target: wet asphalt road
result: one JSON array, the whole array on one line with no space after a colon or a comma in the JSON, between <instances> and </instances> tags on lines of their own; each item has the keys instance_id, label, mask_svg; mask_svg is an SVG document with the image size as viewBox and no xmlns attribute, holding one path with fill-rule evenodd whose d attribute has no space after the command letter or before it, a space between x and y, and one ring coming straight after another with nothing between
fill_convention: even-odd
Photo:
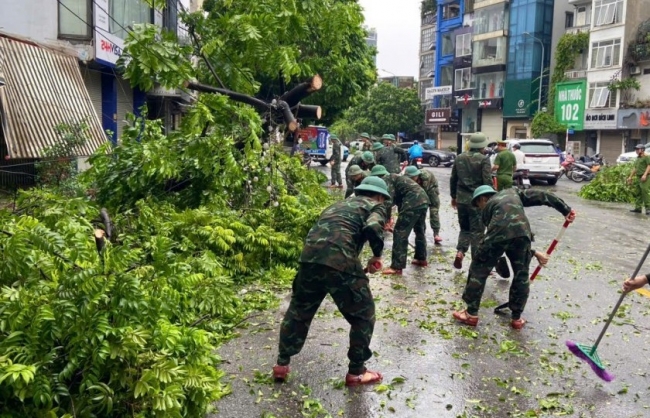
<instances>
[{"instance_id":1,"label":"wet asphalt road","mask_svg":"<svg viewBox=\"0 0 650 418\"><path fill-rule=\"evenodd\" d=\"M563 178L556 186L537 185L555 192L578 212L577 220L568 230L545 269L533 284L524 317L529 321L521 332L510 329L508 316L494 315L493 308L506 300L510 281L495 277L488 280L477 329L456 324L451 316L452 309L464 307L460 298L464 286L469 260L461 273L451 267L459 228L449 198L449 168L433 168L441 188L442 247L430 246L429 268L408 267L402 277L371 276L371 287L377 302L377 320L371 348L375 354L367 366L384 374L383 386L347 389L342 386L347 367L347 335L349 327L328 297L320 308L303 351L291 361L292 373L287 384L274 384L268 376L275 359L279 323L288 304L289 293L284 294L279 308L255 319L238 337L219 349L233 393L217 403L215 417L314 417L325 416L364 417L536 417L560 415L582 417L650 417L648 364L650 299L636 292L628 295L597 351L616 381L608 384L598 379L586 364L577 360L565 347L566 339L592 345L618 298L621 281L633 271L648 242L649 219L644 215L629 214L627 206L584 201L575 195L581 186ZM526 209L536 236L535 249L546 249L562 225L562 216L551 208L537 207ZM388 250L383 264L388 265L390 254ZM650 271L650 263L641 272Z\"/></svg>"}]
</instances>

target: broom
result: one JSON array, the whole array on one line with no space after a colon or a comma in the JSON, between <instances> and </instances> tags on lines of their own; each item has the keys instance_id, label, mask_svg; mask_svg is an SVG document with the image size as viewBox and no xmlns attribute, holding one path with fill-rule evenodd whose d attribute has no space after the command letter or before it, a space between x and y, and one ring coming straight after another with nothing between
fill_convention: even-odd
<instances>
[{"instance_id":1,"label":"broom","mask_svg":"<svg viewBox=\"0 0 650 418\"><path fill-rule=\"evenodd\" d=\"M555 238L552 242L547 251L548 256L553 252L557 245L559 241L563 236L570 223L569 221L565 221L560 230ZM538 275L541 270L542 266L538 265L531 275L530 280L531 282L535 280L536 276ZM508 307L509 303L507 302L501 305L500 305L494 309L494 313L500 314L500 311Z\"/></svg>"},{"instance_id":2,"label":"broom","mask_svg":"<svg viewBox=\"0 0 650 418\"><path fill-rule=\"evenodd\" d=\"M568 348L574 355L588 363L597 376L607 382L610 382L614 380L614 376L606 371L596 351L598 346L621 304L627 293L623 292L620 297L604 326L594 345L590 346L576 343L572 341L565 341ZM636 277L644 263L650 252L650 246L649 244L646 250L631 277L632 278Z\"/></svg>"}]
</instances>

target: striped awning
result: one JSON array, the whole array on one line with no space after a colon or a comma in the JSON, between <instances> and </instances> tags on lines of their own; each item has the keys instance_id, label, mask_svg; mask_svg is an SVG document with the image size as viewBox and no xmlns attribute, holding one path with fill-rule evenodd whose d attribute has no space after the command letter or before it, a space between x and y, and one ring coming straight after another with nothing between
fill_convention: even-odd
<instances>
[{"instance_id":1,"label":"striped awning","mask_svg":"<svg viewBox=\"0 0 650 418\"><path fill-rule=\"evenodd\" d=\"M65 124L71 125L84 124L88 127L85 133L86 143L76 151L78 156L89 156L107 139L82 78L77 59L31 43L0 35L0 78L6 85L0 87L0 116L9 158L42 158L44 150L60 142L62 138L57 132L56 127Z\"/></svg>"}]
</instances>

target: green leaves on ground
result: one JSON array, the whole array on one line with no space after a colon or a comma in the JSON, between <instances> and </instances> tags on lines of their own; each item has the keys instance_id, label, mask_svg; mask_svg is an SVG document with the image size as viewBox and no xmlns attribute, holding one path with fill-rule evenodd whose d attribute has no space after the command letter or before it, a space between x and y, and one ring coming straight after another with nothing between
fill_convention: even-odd
<instances>
[{"instance_id":1,"label":"green leaves on ground","mask_svg":"<svg viewBox=\"0 0 650 418\"><path fill-rule=\"evenodd\" d=\"M627 184L626 180L629 176L633 168L633 164L617 164L619 165L602 167L593 180L589 183L582 187L578 195L586 199L606 202L633 203L635 199L636 188Z\"/></svg>"}]
</instances>

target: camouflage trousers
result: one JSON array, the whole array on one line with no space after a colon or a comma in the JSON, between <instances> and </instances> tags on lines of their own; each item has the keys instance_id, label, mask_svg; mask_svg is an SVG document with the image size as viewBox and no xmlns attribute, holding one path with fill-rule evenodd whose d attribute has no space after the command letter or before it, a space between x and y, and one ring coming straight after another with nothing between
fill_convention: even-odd
<instances>
[{"instance_id":1,"label":"camouflage trousers","mask_svg":"<svg viewBox=\"0 0 650 418\"><path fill-rule=\"evenodd\" d=\"M339 163L334 163L331 167L331 184L333 185L337 184L339 185L343 185L341 173L341 164Z\"/></svg>"},{"instance_id":2,"label":"camouflage trousers","mask_svg":"<svg viewBox=\"0 0 650 418\"><path fill-rule=\"evenodd\" d=\"M415 233L415 253L414 258L418 260L427 260L427 247L425 234L426 232L426 220L427 206L421 208L399 212L398 218L394 228L393 236L392 257L391 268L399 270L406 268L408 244L408 238L413 230Z\"/></svg>"},{"instance_id":3,"label":"camouflage trousers","mask_svg":"<svg viewBox=\"0 0 650 418\"><path fill-rule=\"evenodd\" d=\"M650 210L650 179L648 179L644 182L641 182L641 177L637 177L634 182L635 192L635 209L642 209L644 206L646 211Z\"/></svg>"},{"instance_id":4,"label":"camouflage trousers","mask_svg":"<svg viewBox=\"0 0 650 418\"><path fill-rule=\"evenodd\" d=\"M435 201L433 201L429 207L429 216L430 226L434 233L434 235L438 235L441 227L440 225L439 212L440 201L437 195Z\"/></svg>"},{"instance_id":5,"label":"camouflage trousers","mask_svg":"<svg viewBox=\"0 0 650 418\"><path fill-rule=\"evenodd\" d=\"M497 190L500 191L514 187L513 186L513 180L512 175L498 175L497 178Z\"/></svg>"},{"instance_id":6,"label":"camouflage trousers","mask_svg":"<svg viewBox=\"0 0 650 418\"><path fill-rule=\"evenodd\" d=\"M519 319L525 307L529 293L529 265L532 257L530 240L526 237L520 237L509 240L495 243L483 243L476 252L476 257L471 260L467 283L462 298L467 304L467 310L470 315L477 315L487 279L500 257L505 253L511 264L514 273L509 293L509 302L508 306L511 310L513 319Z\"/></svg>"},{"instance_id":7,"label":"camouflage trousers","mask_svg":"<svg viewBox=\"0 0 650 418\"><path fill-rule=\"evenodd\" d=\"M346 177L346 185L345 198L347 198L351 196L354 192L354 187L355 187L352 180Z\"/></svg>"},{"instance_id":8,"label":"camouflage trousers","mask_svg":"<svg viewBox=\"0 0 650 418\"><path fill-rule=\"evenodd\" d=\"M474 258L478 246L484 235L484 228L479 210L470 204L457 204L457 212L460 229L457 246L456 249L464 254L469 250L471 244L472 258Z\"/></svg>"},{"instance_id":9,"label":"camouflage trousers","mask_svg":"<svg viewBox=\"0 0 650 418\"><path fill-rule=\"evenodd\" d=\"M375 321L375 309L374 300L370 290L368 278L350 275L327 266L302 262L292 284L292 295L289 307L281 324L279 343L279 352L277 361L278 365L288 365L291 357L299 353L303 347L308 333L311 322L323 300L329 293L339 310L350 325L348 357L349 361L349 374L361 375L366 371L365 362L373 355L369 347L373 333Z\"/></svg>"}]
</instances>

